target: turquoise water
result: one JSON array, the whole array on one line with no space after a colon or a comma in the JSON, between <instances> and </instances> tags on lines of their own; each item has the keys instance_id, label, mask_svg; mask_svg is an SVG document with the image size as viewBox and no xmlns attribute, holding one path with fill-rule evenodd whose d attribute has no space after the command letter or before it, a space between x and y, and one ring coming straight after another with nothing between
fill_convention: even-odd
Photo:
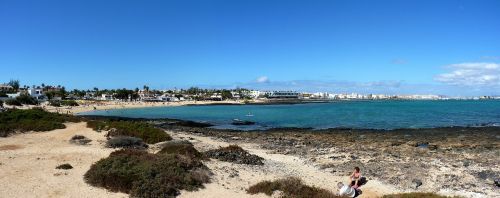
<instances>
[{"instance_id":1,"label":"turquoise water","mask_svg":"<svg viewBox=\"0 0 500 198\"><path fill-rule=\"evenodd\" d=\"M283 105L234 105L200 106L154 107L131 109L120 109L82 113L88 115L96 115L119 116L138 118L172 118L207 122L215 124L217 128L262 129L276 127L309 127L318 129L338 127L361 128L389 129L400 128L419 128L453 126L472 126L489 125L498 126L500 122L500 100L451 100L447 101L343 101L328 103L318 103ZM235 118L257 122L255 126L233 126L229 123Z\"/></svg>"}]
</instances>

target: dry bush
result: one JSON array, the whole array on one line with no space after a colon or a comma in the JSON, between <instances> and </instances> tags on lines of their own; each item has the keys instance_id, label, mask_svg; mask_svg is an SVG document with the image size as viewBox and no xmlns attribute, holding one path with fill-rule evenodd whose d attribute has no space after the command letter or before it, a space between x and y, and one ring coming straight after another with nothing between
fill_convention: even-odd
<instances>
[{"instance_id":1,"label":"dry bush","mask_svg":"<svg viewBox=\"0 0 500 198\"><path fill-rule=\"evenodd\" d=\"M134 137L124 136L115 136L117 137L113 137L106 142L106 147L113 148L127 148L144 149L148 148L148 145L143 142L142 139Z\"/></svg>"},{"instance_id":2,"label":"dry bush","mask_svg":"<svg viewBox=\"0 0 500 198\"><path fill-rule=\"evenodd\" d=\"M162 145L162 149L157 153L162 154L179 154L188 156L192 158L195 158L199 159L203 158L203 154L196 150L190 142L186 141L171 141L167 142Z\"/></svg>"},{"instance_id":3,"label":"dry bush","mask_svg":"<svg viewBox=\"0 0 500 198\"><path fill-rule=\"evenodd\" d=\"M247 189L247 193L251 194L264 193L270 197L274 191L279 191L283 192L282 197L291 198L338 198L340 197L325 189L314 187L309 186L304 184L299 178L289 177L289 178L274 180L276 181L263 181L256 184Z\"/></svg>"},{"instance_id":4,"label":"dry bush","mask_svg":"<svg viewBox=\"0 0 500 198\"><path fill-rule=\"evenodd\" d=\"M203 184L209 182L211 174L209 170L198 158L190 155L162 153L156 154L152 154L142 150L130 149L123 149L111 153L109 157L101 160L92 165L90 169L84 176L85 181L93 186L102 187L115 192L120 192L129 193L131 197L172 197L178 195L181 190L193 191L203 187Z\"/></svg>"},{"instance_id":5,"label":"dry bush","mask_svg":"<svg viewBox=\"0 0 500 198\"><path fill-rule=\"evenodd\" d=\"M226 161L240 164L259 165L263 165L263 158L259 156L248 153L247 151L240 147L236 145L231 145L227 147L222 147L217 149L206 151L205 154L207 157L218 159L222 161Z\"/></svg>"},{"instance_id":6,"label":"dry bush","mask_svg":"<svg viewBox=\"0 0 500 198\"><path fill-rule=\"evenodd\" d=\"M74 168L69 164L67 163L59 165L55 168L58 169L64 169L65 170Z\"/></svg>"}]
</instances>

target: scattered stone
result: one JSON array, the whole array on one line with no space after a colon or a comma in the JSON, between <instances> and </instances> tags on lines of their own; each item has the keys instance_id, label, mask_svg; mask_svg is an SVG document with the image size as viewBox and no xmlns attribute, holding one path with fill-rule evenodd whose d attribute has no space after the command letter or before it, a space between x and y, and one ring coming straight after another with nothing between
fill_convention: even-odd
<instances>
[{"instance_id":1,"label":"scattered stone","mask_svg":"<svg viewBox=\"0 0 500 198\"><path fill-rule=\"evenodd\" d=\"M70 143L81 145L85 145L92 141L93 140L91 140L86 137L82 135L74 135L70 140L69 139Z\"/></svg>"},{"instance_id":2,"label":"scattered stone","mask_svg":"<svg viewBox=\"0 0 500 198\"><path fill-rule=\"evenodd\" d=\"M418 187L419 187L423 184L421 180L419 179L413 179L411 185L412 188L414 189L418 189Z\"/></svg>"},{"instance_id":3,"label":"scattered stone","mask_svg":"<svg viewBox=\"0 0 500 198\"><path fill-rule=\"evenodd\" d=\"M125 136L117 136L110 138L106 143L106 147L111 148L128 148L141 149L145 149L149 147L146 143L145 144L141 138L140 138Z\"/></svg>"},{"instance_id":4,"label":"scattered stone","mask_svg":"<svg viewBox=\"0 0 500 198\"><path fill-rule=\"evenodd\" d=\"M74 167L67 163L64 164L62 164L56 167L56 169L62 169L66 170L71 169Z\"/></svg>"}]
</instances>

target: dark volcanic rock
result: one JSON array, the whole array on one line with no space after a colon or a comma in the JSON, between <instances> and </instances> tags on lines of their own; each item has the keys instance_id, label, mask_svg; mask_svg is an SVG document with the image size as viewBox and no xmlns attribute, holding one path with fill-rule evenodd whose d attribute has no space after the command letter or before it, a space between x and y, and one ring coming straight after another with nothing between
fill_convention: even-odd
<instances>
[{"instance_id":1,"label":"dark volcanic rock","mask_svg":"<svg viewBox=\"0 0 500 198\"><path fill-rule=\"evenodd\" d=\"M263 165L263 158L249 153L247 151L236 145L230 145L230 146L212 150L205 152L205 155L208 157L218 159L222 161L226 161L235 163L240 164L259 165Z\"/></svg>"},{"instance_id":2,"label":"dark volcanic rock","mask_svg":"<svg viewBox=\"0 0 500 198\"><path fill-rule=\"evenodd\" d=\"M74 135L70 140L69 139L70 143L81 145L85 145L92 141L93 140L91 140L86 137L82 135Z\"/></svg>"},{"instance_id":3,"label":"dark volcanic rock","mask_svg":"<svg viewBox=\"0 0 500 198\"><path fill-rule=\"evenodd\" d=\"M423 184L421 180L419 179L413 179L411 185L411 186L413 189L417 189L419 187Z\"/></svg>"}]
</instances>

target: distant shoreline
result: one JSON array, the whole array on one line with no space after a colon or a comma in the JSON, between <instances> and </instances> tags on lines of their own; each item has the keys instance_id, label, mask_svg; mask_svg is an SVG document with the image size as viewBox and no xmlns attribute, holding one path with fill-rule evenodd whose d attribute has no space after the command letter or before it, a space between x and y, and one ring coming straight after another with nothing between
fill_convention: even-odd
<instances>
[{"instance_id":1,"label":"distant shoreline","mask_svg":"<svg viewBox=\"0 0 500 198\"><path fill-rule=\"evenodd\" d=\"M500 126L483 125L471 126L451 126L435 127L413 128L378 129L374 128L356 128L336 127L319 129L308 127L273 127L265 129L255 129L249 130L216 128L212 128L215 124L208 122L202 122L185 119L167 118L137 118L121 116L92 115L77 115L75 116L92 119L106 119L118 121L122 120L125 121L140 121L163 122L170 122L172 127L178 127L199 128L206 129L213 132L286 132L312 132L316 133L335 132L348 132L353 131L370 133L371 132L381 133L390 132L407 132L430 131L457 131L475 129L500 130Z\"/></svg>"}]
</instances>

